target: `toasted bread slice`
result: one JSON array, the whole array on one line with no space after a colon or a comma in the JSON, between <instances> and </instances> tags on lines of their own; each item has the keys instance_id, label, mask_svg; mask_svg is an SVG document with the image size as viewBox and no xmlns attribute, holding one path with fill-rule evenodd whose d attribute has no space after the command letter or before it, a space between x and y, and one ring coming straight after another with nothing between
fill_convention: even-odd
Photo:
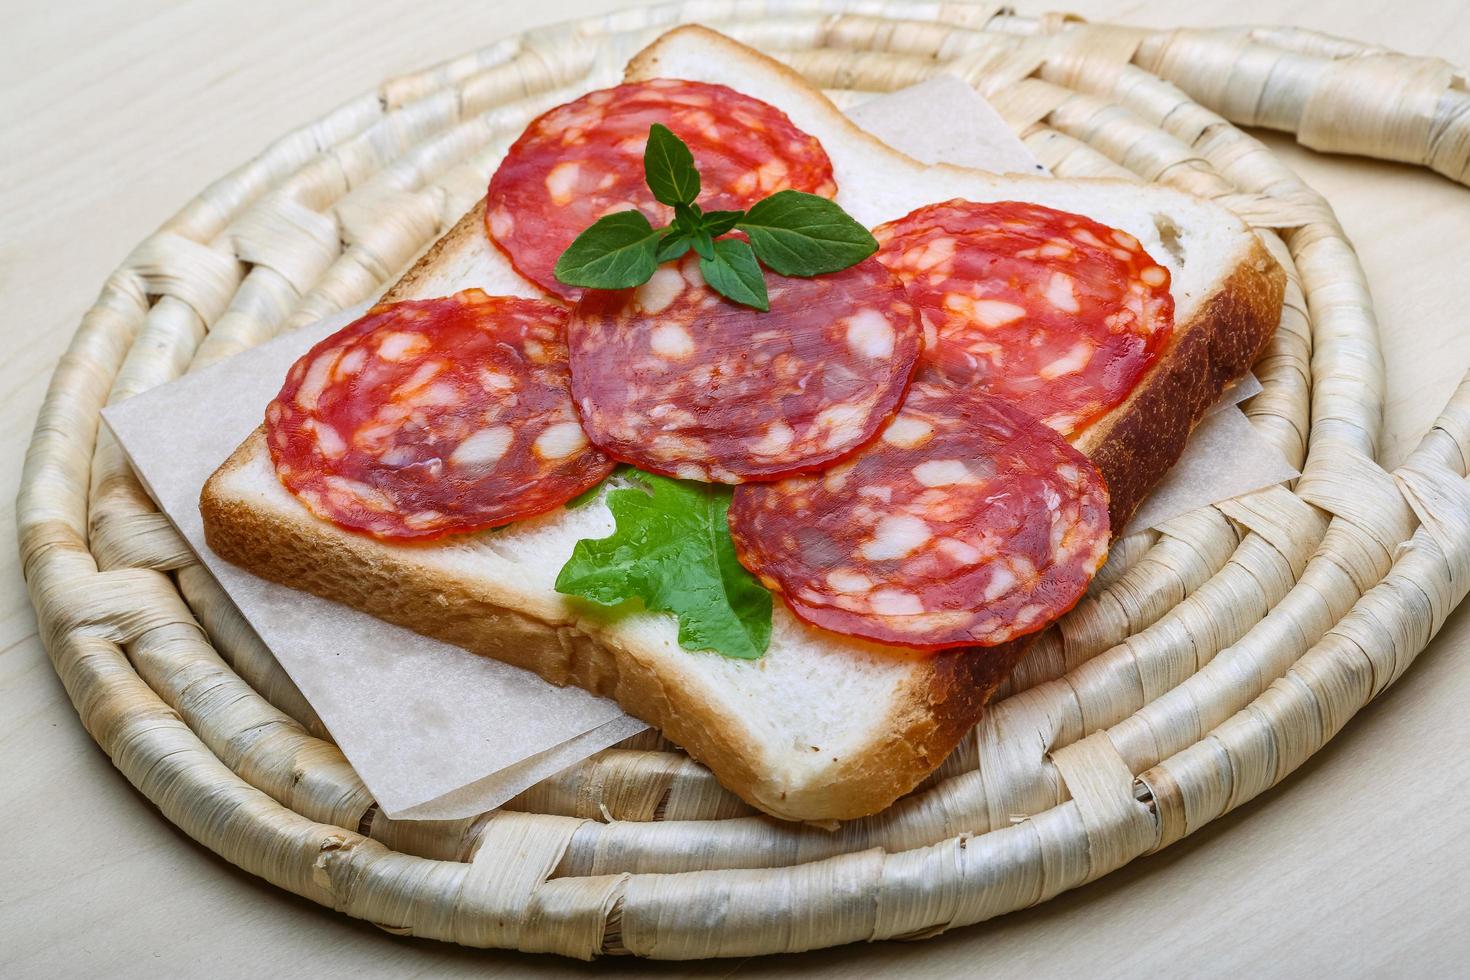
<instances>
[{"instance_id":1,"label":"toasted bread slice","mask_svg":"<svg viewBox=\"0 0 1470 980\"><path fill-rule=\"evenodd\" d=\"M919 656L806 627L777 602L770 650L754 663L679 648L673 617L643 612L613 614L555 593L553 582L577 540L612 533L612 515L600 501L575 510L561 510L500 530L424 544L393 544L346 532L312 516L276 479L262 432L256 431L208 481L201 500L209 545L221 556L267 578L315 592L420 632L616 699L627 711L659 728L748 802L778 817L821 821L873 814L910 789L935 767L969 728L1027 644ZM1168 347L1128 400L1072 440L1098 463L1111 489L1113 526L1118 529L1182 451L1189 431L1226 386L1246 372L1278 323L1285 277L1253 233L1228 210L1171 190L1119 181L1008 177L914 161L855 127L815 88L783 66L711 30L686 26L670 32L632 59L628 80L670 77L725 84L784 109L799 127L819 138L833 162L841 205L870 227L926 204L950 199L1031 201L1086 215L1134 234L1172 274L1177 327ZM440 296L468 287L536 296L485 236L481 205L466 215L386 294L388 299Z\"/></svg>"}]
</instances>

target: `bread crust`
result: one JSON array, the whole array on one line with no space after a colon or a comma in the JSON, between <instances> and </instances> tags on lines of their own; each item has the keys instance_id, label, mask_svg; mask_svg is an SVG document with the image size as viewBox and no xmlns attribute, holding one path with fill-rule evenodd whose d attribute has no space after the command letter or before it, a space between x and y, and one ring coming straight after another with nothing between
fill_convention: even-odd
<instances>
[{"instance_id":1,"label":"bread crust","mask_svg":"<svg viewBox=\"0 0 1470 980\"><path fill-rule=\"evenodd\" d=\"M1246 375L1274 334L1280 318L1286 283L1285 272L1256 237L1253 247L1214 293L1205 298L1187 325L1177 326L1168 348L1122 404L1071 441L1097 464L1109 489L1111 526L1115 534L1123 528L1155 485L1182 455L1190 433L1228 386Z\"/></svg>"},{"instance_id":2,"label":"bread crust","mask_svg":"<svg viewBox=\"0 0 1470 980\"><path fill-rule=\"evenodd\" d=\"M850 819L878 811L922 781L977 722L987 701L1032 643L1029 637L988 649L952 650L915 658L879 730L886 735L852 758L832 758L825 782L793 787L759 768L739 722L677 677L663 672L641 651L578 622L570 612L564 620L534 615L491 601L475 583L414 562L414 547L388 546L313 519L273 513L231 496L225 488L228 475L266 451L263 430L257 430L208 481L200 498L208 544L221 557L268 579L315 593L452 644L534 671L554 684L573 684L617 701L627 712L654 725L710 769L725 786L763 811L790 819L821 820ZM1284 293L1285 274L1258 240L1185 323L1177 324L1169 348L1123 404L1072 441L1098 464L1110 489L1112 527L1119 530L1184 449L1188 434L1226 386L1246 373L1275 330ZM415 297L441 264L463 250L491 248L485 240L483 201L458 221L383 297L389 301ZM630 61L628 77L657 74L656 44ZM704 28L685 27L671 33L700 30L742 59L762 57ZM786 67L770 63L804 93L826 100Z\"/></svg>"}]
</instances>

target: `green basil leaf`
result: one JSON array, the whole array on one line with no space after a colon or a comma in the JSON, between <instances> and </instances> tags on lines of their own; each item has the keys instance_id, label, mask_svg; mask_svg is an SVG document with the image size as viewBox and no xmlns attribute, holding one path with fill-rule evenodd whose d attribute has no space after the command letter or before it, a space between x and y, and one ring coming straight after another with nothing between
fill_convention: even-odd
<instances>
[{"instance_id":1,"label":"green basil leaf","mask_svg":"<svg viewBox=\"0 0 1470 980\"><path fill-rule=\"evenodd\" d=\"M554 268L555 278L568 285L608 289L626 288L638 285L648 280L658 266L656 256L661 233L653 229L647 219L638 211L624 211L605 216L583 231L560 256Z\"/></svg>"},{"instance_id":2,"label":"green basil leaf","mask_svg":"<svg viewBox=\"0 0 1470 980\"><path fill-rule=\"evenodd\" d=\"M712 261L716 260L716 254L713 239L707 231L701 228L690 237L694 249L701 259Z\"/></svg>"},{"instance_id":3,"label":"green basil leaf","mask_svg":"<svg viewBox=\"0 0 1470 980\"><path fill-rule=\"evenodd\" d=\"M738 562L726 520L732 491L727 487L671 479L639 472L635 474L642 487L610 490L605 499L617 525L610 537L578 541L556 580L557 591L613 608L636 598L649 611L674 613L678 620L678 643L687 650L710 650L732 658L757 659L768 649L771 629L772 595Z\"/></svg>"},{"instance_id":4,"label":"green basil leaf","mask_svg":"<svg viewBox=\"0 0 1470 980\"><path fill-rule=\"evenodd\" d=\"M703 213L699 205L691 203L681 203L673 206L675 216L672 225L676 227L692 230L701 226L703 222Z\"/></svg>"},{"instance_id":5,"label":"green basil leaf","mask_svg":"<svg viewBox=\"0 0 1470 980\"><path fill-rule=\"evenodd\" d=\"M736 210L729 211L717 211L705 212L702 216L702 226L710 235L717 237L733 229L746 212Z\"/></svg>"},{"instance_id":6,"label":"green basil leaf","mask_svg":"<svg viewBox=\"0 0 1470 980\"><path fill-rule=\"evenodd\" d=\"M655 258L658 264L680 257L688 251L691 246L691 239L689 235L670 228L663 236L659 243Z\"/></svg>"},{"instance_id":7,"label":"green basil leaf","mask_svg":"<svg viewBox=\"0 0 1470 980\"><path fill-rule=\"evenodd\" d=\"M811 276L845 269L875 253L878 246L871 233L832 201L819 196L791 190L783 190L755 204L736 225L748 233L751 245L761 262L782 275Z\"/></svg>"},{"instance_id":8,"label":"green basil leaf","mask_svg":"<svg viewBox=\"0 0 1470 980\"><path fill-rule=\"evenodd\" d=\"M700 192L700 178L691 153L686 144L661 124L655 123L650 128L644 155L645 180L656 200L666 205L691 204Z\"/></svg>"},{"instance_id":9,"label":"green basil leaf","mask_svg":"<svg viewBox=\"0 0 1470 980\"><path fill-rule=\"evenodd\" d=\"M713 258L701 257L700 268L706 282L712 289L732 300L764 312L769 309L769 302L763 273L749 244L739 239L720 239L713 242Z\"/></svg>"}]
</instances>

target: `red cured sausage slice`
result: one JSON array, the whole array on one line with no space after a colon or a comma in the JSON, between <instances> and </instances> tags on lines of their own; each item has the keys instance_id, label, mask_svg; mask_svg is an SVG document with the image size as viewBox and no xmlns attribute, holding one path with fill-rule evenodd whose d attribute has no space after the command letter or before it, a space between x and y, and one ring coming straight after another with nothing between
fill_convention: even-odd
<instances>
[{"instance_id":1,"label":"red cured sausage slice","mask_svg":"<svg viewBox=\"0 0 1470 980\"><path fill-rule=\"evenodd\" d=\"M1174 324L1169 272L1150 257L1133 236L1079 215L1021 202L975 203L958 200L927 206L873 230L881 246L878 257L904 281L926 324L926 364L952 380L975 383L1020 407L1064 435L1074 433L1124 400L1166 345Z\"/></svg>"},{"instance_id":2,"label":"red cured sausage slice","mask_svg":"<svg viewBox=\"0 0 1470 980\"><path fill-rule=\"evenodd\" d=\"M475 288L444 298L381 305L316 345L294 365L266 415L267 440L279 479L317 515L341 526L387 539L424 539L495 526L550 510L598 483L614 464L586 442L570 398L564 332L566 311L551 302L489 296Z\"/></svg>"},{"instance_id":3,"label":"red cured sausage slice","mask_svg":"<svg viewBox=\"0 0 1470 980\"><path fill-rule=\"evenodd\" d=\"M672 210L656 202L645 183L642 158L650 125L661 122L690 147L701 178L700 206L707 210L747 208L778 190L793 189L830 197L836 193L830 161L816 139L796 128L783 111L723 86L666 78L596 91L537 117L514 144L489 183L485 222L491 239L507 254L518 271L550 293L575 300L583 290L560 283L552 273L557 259L576 236L599 218L616 211L641 210L656 227L671 219Z\"/></svg>"},{"instance_id":4,"label":"red cured sausage slice","mask_svg":"<svg viewBox=\"0 0 1470 980\"><path fill-rule=\"evenodd\" d=\"M770 588L781 593L797 616L819 627L888 644L927 648L998 644L1045 626L1075 604L1105 557L1109 540L1108 498L1100 473L1087 458L1034 419L973 387L920 379L915 381L899 413L876 440L853 457L820 474L736 488L728 519L740 561Z\"/></svg>"},{"instance_id":5,"label":"red cured sausage slice","mask_svg":"<svg viewBox=\"0 0 1470 980\"><path fill-rule=\"evenodd\" d=\"M771 311L763 314L725 299L705 285L693 252L680 262L662 265L648 283L629 291L589 290L574 311L568 329L573 395L589 438L608 454L650 471L682 478L725 483L764 480L816 468L847 455L871 437L900 404L922 343L919 322L901 284L873 258L840 272L813 278L766 277Z\"/></svg>"}]
</instances>

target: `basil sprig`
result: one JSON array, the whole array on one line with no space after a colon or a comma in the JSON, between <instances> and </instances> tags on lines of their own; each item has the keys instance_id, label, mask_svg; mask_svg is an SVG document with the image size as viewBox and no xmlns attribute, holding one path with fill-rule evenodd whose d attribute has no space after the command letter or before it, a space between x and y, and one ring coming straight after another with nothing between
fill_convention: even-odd
<instances>
[{"instance_id":1,"label":"basil sprig","mask_svg":"<svg viewBox=\"0 0 1470 980\"><path fill-rule=\"evenodd\" d=\"M631 288L649 280L660 263L676 259L693 249L699 257L701 272L710 288L736 302L764 311L770 309L761 263L781 275L809 277L846 269L873 254L878 246L871 233L828 198L787 189L759 201L748 210L703 211L695 201L702 187L690 148L664 125L652 124L644 155L645 181L656 200L675 209L672 222L656 230L640 211L623 211L604 216L582 232L560 256L553 272L566 285L604 289ZM719 237L735 230L743 231L749 239Z\"/></svg>"}]
</instances>

